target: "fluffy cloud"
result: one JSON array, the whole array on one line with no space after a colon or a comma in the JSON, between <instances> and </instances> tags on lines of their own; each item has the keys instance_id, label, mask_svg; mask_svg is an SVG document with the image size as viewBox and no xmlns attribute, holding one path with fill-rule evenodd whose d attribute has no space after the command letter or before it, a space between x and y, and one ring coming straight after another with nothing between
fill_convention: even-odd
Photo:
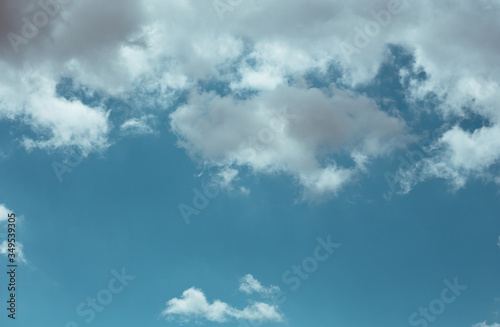
<instances>
[{"instance_id":1,"label":"fluffy cloud","mask_svg":"<svg viewBox=\"0 0 500 327\"><path fill-rule=\"evenodd\" d=\"M32 133L20 137L22 143L27 149L40 148L50 151L77 147L85 154L94 151L102 151L108 147L108 134L110 130L109 110L101 106L91 106L83 103L78 99L66 99L57 94L56 87L63 77L72 77L80 85L87 85L95 89L103 89L106 93L111 94L124 86L117 85L117 81L126 80L119 73L130 74L130 67L121 66L125 59L109 64L109 59L119 57L120 42L134 29L141 11L137 9L138 3L121 6L117 2L96 8L96 3L71 2L61 6L53 1L45 1L34 3L30 1L20 1L15 4L10 2L2 2L1 7L2 14L9 17L0 27L3 34L16 35L25 39L23 43L12 46L11 38L2 38L0 66L3 73L0 79L0 119L9 119L28 126ZM43 23L38 28L32 24L37 18ZM48 4L48 14L44 12L40 3ZM49 17L46 21L42 17Z\"/></svg>"},{"instance_id":2,"label":"fluffy cloud","mask_svg":"<svg viewBox=\"0 0 500 327\"><path fill-rule=\"evenodd\" d=\"M201 94L193 95L190 103L179 108L171 114L171 128L180 138L180 144L193 156L202 158L209 161L214 165L228 166L235 165L247 165L257 172L267 173L280 172L287 173L293 176L304 186L306 195L313 195L336 191L364 169L364 165L367 160L389 153L393 149L405 146L412 138L407 132L403 121L380 110L374 102L364 96L335 88L325 91L292 87L281 87L271 92L265 92L243 101L211 94ZM343 155L351 158L353 164L348 167L339 166L335 160L335 154L339 157Z\"/></svg>"},{"instance_id":3,"label":"fluffy cloud","mask_svg":"<svg viewBox=\"0 0 500 327\"><path fill-rule=\"evenodd\" d=\"M277 306L261 302L255 302L241 310L235 308L226 303L219 300L215 300L211 303L208 302L206 297L202 290L193 287L184 291L181 298L173 298L167 302L167 307L162 314L170 318L178 317L182 320L188 321L192 319L198 320L203 319L215 322L227 322L233 319L252 321L270 321L279 322L283 321L283 316L278 310ZM240 290L248 294L255 292L266 295L280 289L274 286L267 288L263 287L252 275L246 275L240 282Z\"/></svg>"},{"instance_id":4,"label":"fluffy cloud","mask_svg":"<svg viewBox=\"0 0 500 327\"><path fill-rule=\"evenodd\" d=\"M50 151L77 146L84 153L104 150L113 142L109 138L114 128L120 128L129 134L150 132L143 119L154 113L149 108L166 109L180 92L191 90L187 105L176 109L171 116L171 124L181 143L192 155L232 169L245 165L260 173L285 173L291 175L303 186L305 198L336 192L369 168L369 161L408 143L404 122L381 111L363 94L355 94L356 86L371 82L387 55L387 44L404 46L415 57L414 68L426 72L427 80L412 80L408 66L401 70L401 78L406 81L405 98L414 110L422 110L420 103L432 94L438 101L437 112L445 121L475 115L488 122L474 131L454 127L437 140L435 157L422 164L421 173L408 178L418 181L433 177L444 177L459 187L469 178L499 179L492 170L500 156L498 144L500 71L496 66L500 45L495 37L500 31L498 0L460 1L453 4L428 0L417 1L373 0L369 5L363 0L345 2L337 0L244 1L221 13L214 6L212 1L135 0L126 2L111 0L103 4L95 0L81 2L67 1L49 10L46 21L27 37L26 22L41 18L42 6L27 0L0 3L0 31L3 36L13 32L27 40L19 44L17 54L8 37L0 39L0 119L10 119L26 125L31 131L18 138L27 149L40 148ZM146 109L128 112L126 120L110 121L110 110L103 103L89 104L79 99L63 99L55 90L62 77L70 77L77 88L98 92L102 98L136 99ZM255 137L270 122L272 108L290 107L293 116L283 132L276 133L274 141L255 151L253 146L245 145L248 137ZM310 89L304 77L312 71L325 75L332 66L336 68L338 81L352 91ZM225 96L213 96L197 89L207 80L227 85ZM352 165L341 165L335 160L339 154L350 158ZM469 162L462 160L468 152L478 156Z\"/></svg>"},{"instance_id":5,"label":"fluffy cloud","mask_svg":"<svg viewBox=\"0 0 500 327\"><path fill-rule=\"evenodd\" d=\"M55 92L56 86L54 79L47 76L41 76L37 73L32 72L23 74L20 81L5 81L10 87L4 86L0 98L0 118L6 118L30 126L33 136L22 136L21 140L26 149L40 148L50 151L61 148L77 147L85 154L94 151L102 151L108 147L107 135L109 131L108 113L103 107L91 107L76 99L70 100L57 96ZM14 73L13 69L6 69ZM2 89L1 80L0 89Z\"/></svg>"},{"instance_id":6,"label":"fluffy cloud","mask_svg":"<svg viewBox=\"0 0 500 327\"><path fill-rule=\"evenodd\" d=\"M453 190L457 190L465 186L467 182L470 178L474 178L489 182L495 182L500 185L497 175L498 171L491 168L500 161L500 125L494 125L492 126L484 126L476 129L472 132L466 131L458 126L455 126L447 131L439 138L429 146L429 151L432 155L417 162L414 166L407 170L401 169L396 176L396 180L400 185L403 193L409 192L415 184L431 178L443 178L449 182Z\"/></svg>"}]
</instances>

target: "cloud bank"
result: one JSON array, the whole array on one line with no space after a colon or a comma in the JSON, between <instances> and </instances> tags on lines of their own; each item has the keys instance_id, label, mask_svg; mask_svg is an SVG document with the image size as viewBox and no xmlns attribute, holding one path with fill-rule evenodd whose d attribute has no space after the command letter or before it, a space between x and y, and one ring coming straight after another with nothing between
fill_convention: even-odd
<instances>
[{"instance_id":1,"label":"cloud bank","mask_svg":"<svg viewBox=\"0 0 500 327\"><path fill-rule=\"evenodd\" d=\"M494 36L500 34L500 1L494 0L443 2L382 0L345 2L337 0L289 1L246 1L217 8L212 1L135 0L126 2L111 0L103 4L95 0L85 2L45 0L39 3L25 0L0 4L1 19L0 62L0 118L26 127L26 131L15 137L26 150L40 149L51 152L77 148L85 154L104 151L114 142L113 131L120 130L127 136L155 133L152 124L167 109L170 113L168 123L179 139L179 143L192 157L226 169L241 170L244 166L259 174L287 174L300 185L306 200L334 194L368 172L372 161L388 159L394 151L412 143L419 121L404 121L401 107L387 111L359 88L373 82L381 65L391 59L387 46L396 45L407 50L413 57L412 66L400 69L404 101L415 114L430 112L442 120L443 134L433 145L433 156L419 163L405 179L406 190L430 178L444 178L455 188L461 188L472 178L500 184L497 165L500 158L499 133L499 87L500 69L497 65L500 43ZM135 104L125 115L119 115L110 98ZM291 114L281 129L274 114L285 108ZM483 122L472 129L456 123L472 117ZM84 96L65 97L62 91L80 91L73 94L97 95L94 101L87 101ZM326 77L322 86L311 85L310 75ZM64 78L72 80L72 90L61 86ZM186 97L183 104L175 105L181 94ZM431 107L423 105L430 98L434 99ZM424 71L425 79L413 78Z\"/></svg>"}]
</instances>

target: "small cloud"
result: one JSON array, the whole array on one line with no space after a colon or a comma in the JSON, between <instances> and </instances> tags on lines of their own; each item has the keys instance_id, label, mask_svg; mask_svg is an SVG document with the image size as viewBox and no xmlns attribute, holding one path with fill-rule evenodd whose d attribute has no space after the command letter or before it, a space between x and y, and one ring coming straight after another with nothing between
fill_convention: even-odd
<instances>
[{"instance_id":1,"label":"small cloud","mask_svg":"<svg viewBox=\"0 0 500 327\"><path fill-rule=\"evenodd\" d=\"M484 322L478 323L472 326L475 327L500 327L500 324L496 323L490 324L492 325L486 324L485 320Z\"/></svg>"},{"instance_id":2,"label":"small cloud","mask_svg":"<svg viewBox=\"0 0 500 327\"><path fill-rule=\"evenodd\" d=\"M239 290L247 294L257 293L264 296L268 296L280 291L280 288L276 286L271 285L271 286L267 288L263 286L262 285L259 281L254 278L251 274L247 274L247 275L240 279L240 285Z\"/></svg>"},{"instance_id":3,"label":"small cloud","mask_svg":"<svg viewBox=\"0 0 500 327\"><path fill-rule=\"evenodd\" d=\"M236 169L231 168L227 166L219 166L217 167L213 167L215 171L209 172L210 178L210 183L214 183L218 185L221 190L228 191L234 191L235 183L238 179L239 171ZM199 177L204 174L205 169L204 167L204 171L197 175ZM242 191L242 188L238 188Z\"/></svg>"},{"instance_id":4,"label":"small cloud","mask_svg":"<svg viewBox=\"0 0 500 327\"><path fill-rule=\"evenodd\" d=\"M22 243L16 242L15 243L15 248L16 260L23 263L27 263L23 250L23 246ZM0 204L0 223L1 223L8 220L8 215L13 212L13 211L7 208L5 204ZM5 240L0 243L0 254L2 254L8 256L9 252L8 249L9 249L7 240ZM2 229L8 225L1 224L0 227Z\"/></svg>"},{"instance_id":5,"label":"small cloud","mask_svg":"<svg viewBox=\"0 0 500 327\"><path fill-rule=\"evenodd\" d=\"M22 243L16 242L15 243L15 250L16 260L23 263L27 263L23 250L23 246ZM6 256L10 253L8 250L8 244L7 240L4 240L0 245L0 254L2 254Z\"/></svg>"},{"instance_id":6,"label":"small cloud","mask_svg":"<svg viewBox=\"0 0 500 327\"><path fill-rule=\"evenodd\" d=\"M155 132L154 128L150 125L155 125L154 119L154 115L145 115L139 118L133 118L123 123L120 128L124 132L130 134L141 135L150 134L154 134Z\"/></svg>"},{"instance_id":7,"label":"small cloud","mask_svg":"<svg viewBox=\"0 0 500 327\"><path fill-rule=\"evenodd\" d=\"M242 187L241 185L240 190L244 195L249 195L250 193L250 189L247 188L243 186Z\"/></svg>"},{"instance_id":8,"label":"small cloud","mask_svg":"<svg viewBox=\"0 0 500 327\"><path fill-rule=\"evenodd\" d=\"M5 221L7 221L8 217L8 214L12 212L12 211L5 206L5 204L0 204L0 222Z\"/></svg>"},{"instance_id":9,"label":"small cloud","mask_svg":"<svg viewBox=\"0 0 500 327\"><path fill-rule=\"evenodd\" d=\"M232 319L254 321L269 321L280 322L284 319L279 312L277 306L260 302L256 302L246 307L241 311L220 300L216 300L211 303L208 302L206 297L202 290L192 287L184 291L181 298L173 298L167 302L167 308L163 311L162 315L172 318L176 316L180 317L182 321L186 322L192 319L205 319L214 322L227 322Z\"/></svg>"},{"instance_id":10,"label":"small cloud","mask_svg":"<svg viewBox=\"0 0 500 327\"><path fill-rule=\"evenodd\" d=\"M217 181L219 185L222 189L226 189L231 190L232 188L232 184L236 179L238 174L238 170L227 167L226 167L219 172L218 171L217 177Z\"/></svg>"},{"instance_id":11,"label":"small cloud","mask_svg":"<svg viewBox=\"0 0 500 327\"><path fill-rule=\"evenodd\" d=\"M181 298L173 298L167 302L167 308L163 311L162 315L172 318L175 316L180 317L182 321L186 322L192 319L204 319L215 322L227 322L231 320L254 321L270 321L279 322L283 321L283 316L278 310L278 306L260 302L254 302L241 310L235 308L226 303L219 300L215 300L211 303L208 302L206 297L202 290L192 287L184 291ZM239 290L248 295L253 293L257 293L265 297L271 296L276 292L280 292L280 288L276 286L265 287L250 274L248 274L240 279L240 283Z\"/></svg>"}]
</instances>

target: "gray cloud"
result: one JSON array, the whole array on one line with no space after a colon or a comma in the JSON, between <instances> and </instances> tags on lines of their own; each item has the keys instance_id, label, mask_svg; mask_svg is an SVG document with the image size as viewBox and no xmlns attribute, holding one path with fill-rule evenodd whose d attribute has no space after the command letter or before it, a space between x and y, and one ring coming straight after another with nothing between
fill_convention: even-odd
<instances>
[{"instance_id":1,"label":"gray cloud","mask_svg":"<svg viewBox=\"0 0 500 327\"><path fill-rule=\"evenodd\" d=\"M69 101L56 96L55 87L62 77L71 77L76 86L99 91L103 97L110 96L126 99L136 96L144 102L152 102L163 108L171 102L176 90L192 90L198 81L211 79L229 83L231 91L236 94L249 89L258 93L253 98L236 102L232 94L223 99L191 92L188 106L176 110L171 116L173 129L181 138L181 144L193 155L207 158L218 164L248 165L260 173L284 172L294 176L310 194L334 193L367 168L370 159L384 155L409 141L404 122L382 112L365 97L337 90L330 94L308 89L301 81L306 73L314 70L324 72L333 63L342 73L341 79L348 88L371 81L385 57L388 43L402 45L414 53L417 68L425 70L429 77L425 82L412 82L405 95L408 102L414 107L429 94L435 94L441 102L437 112L447 121L451 117L464 117L473 112L492 124L468 139L495 138L499 122L499 84L500 70L496 65L500 48L498 39L500 3L494 0L466 1L402 1L400 7L387 0L341 2L337 0L292 1L245 1L226 12L221 20L211 1L166 1L162 0L106 1L66 1L48 20L27 43L20 44L16 54L7 36L11 32L21 36L26 17L30 21L42 8L37 2L8 0L0 3L0 70L0 119L11 119L27 125L35 135L19 139L26 148L42 148L50 151L78 146L84 153L106 150L110 143L109 136L114 127L123 125L125 121L109 122L109 109L101 105L85 105L76 99ZM269 111L254 108L262 103L265 108L289 106L301 123L292 119L286 130L252 159L245 159L236 149L246 137L258 133L269 117ZM457 160L466 150L451 138L468 131L450 130L447 139L438 140L435 147L443 149L427 164L430 170L455 163L456 171L412 176L417 181L432 176L445 177L463 173ZM494 142L481 142L491 161L467 169L476 172L465 177L484 176L499 159L500 151ZM374 25L380 15L389 17L366 42L347 58L341 44L355 45L361 34ZM354 165L343 167L332 161L326 163L319 158L334 158L339 152L352 157ZM199 111L204 100L213 121L202 121ZM205 139L188 124L195 122L209 136ZM151 112L138 112L132 119L139 120ZM143 92L152 89L160 89L155 93ZM387 16L392 7L399 9ZM402 79L409 72L401 70Z\"/></svg>"}]
</instances>

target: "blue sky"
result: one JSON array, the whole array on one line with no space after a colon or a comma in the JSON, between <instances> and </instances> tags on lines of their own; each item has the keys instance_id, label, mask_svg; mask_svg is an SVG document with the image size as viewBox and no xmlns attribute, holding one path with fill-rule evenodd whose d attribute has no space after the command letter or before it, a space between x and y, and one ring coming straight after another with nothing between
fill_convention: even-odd
<instances>
[{"instance_id":1,"label":"blue sky","mask_svg":"<svg viewBox=\"0 0 500 327\"><path fill-rule=\"evenodd\" d=\"M7 270L7 213L16 212L17 269L16 318L14 322L3 308L1 326L273 326L439 326L500 327L500 251L499 188L500 139L498 43L495 39L500 2L491 0L445 3L394 1L278 1L178 1L134 0L125 4L115 1L3 2L0 6L0 66L3 72L0 82L0 260ZM8 278L0 273L1 301L6 304Z\"/></svg>"}]
</instances>

